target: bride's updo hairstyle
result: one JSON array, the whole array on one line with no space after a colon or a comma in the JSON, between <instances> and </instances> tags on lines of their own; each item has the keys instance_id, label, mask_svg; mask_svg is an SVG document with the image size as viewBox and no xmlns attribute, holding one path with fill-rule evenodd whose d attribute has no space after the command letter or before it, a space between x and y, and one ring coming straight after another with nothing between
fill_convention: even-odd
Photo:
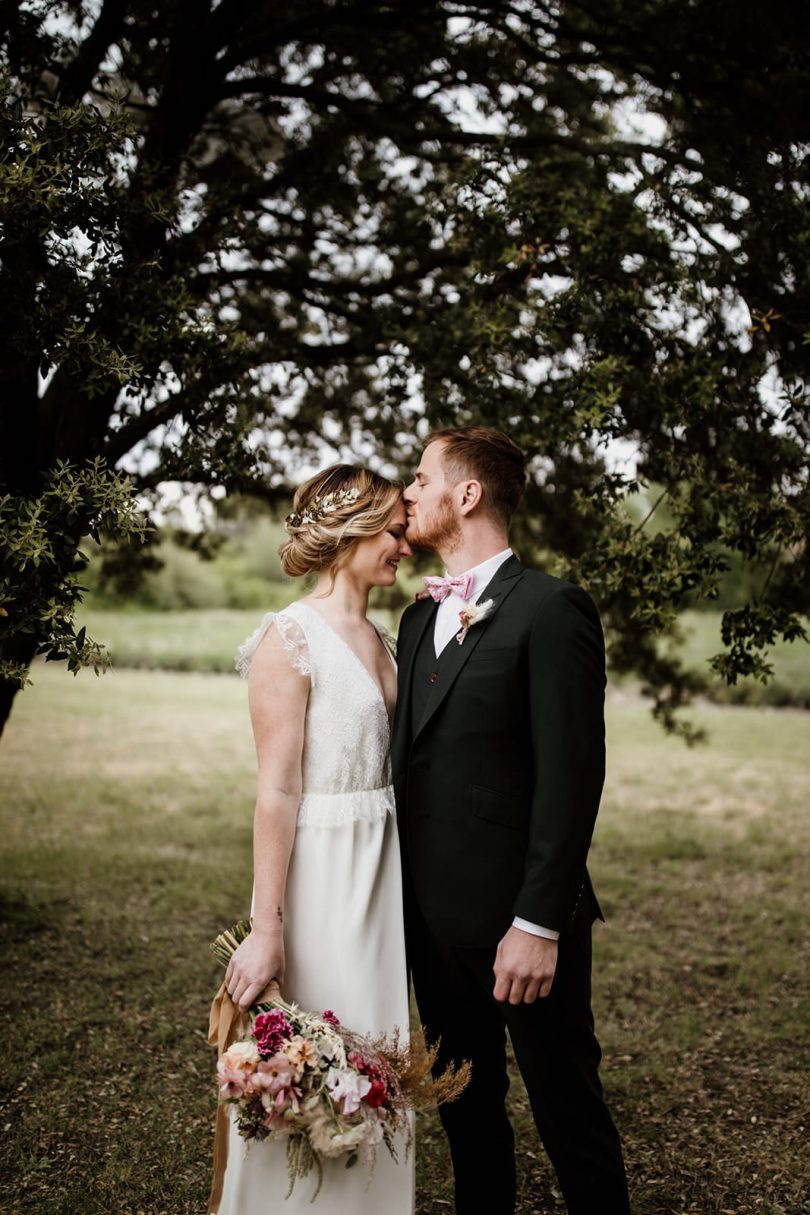
<instances>
[{"instance_id":1,"label":"bride's updo hairstyle","mask_svg":"<svg viewBox=\"0 0 810 1215\"><path fill-rule=\"evenodd\" d=\"M298 488L294 496L292 513L287 516L284 526L289 538L278 548L282 569L288 576L297 577L328 569L334 574L350 553L359 539L379 534L385 529L401 497L401 488L370 470L338 463L317 474Z\"/></svg>"}]
</instances>

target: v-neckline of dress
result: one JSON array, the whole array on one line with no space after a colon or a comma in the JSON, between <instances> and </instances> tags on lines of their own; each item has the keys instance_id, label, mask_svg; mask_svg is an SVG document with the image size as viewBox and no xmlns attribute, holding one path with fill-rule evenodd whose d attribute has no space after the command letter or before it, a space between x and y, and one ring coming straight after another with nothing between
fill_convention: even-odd
<instances>
[{"instance_id":1,"label":"v-neckline of dress","mask_svg":"<svg viewBox=\"0 0 810 1215\"><path fill-rule=\"evenodd\" d=\"M338 640L360 668L374 689L383 708L390 732L392 720L382 687L355 650L321 612L305 601L299 600L298 604L307 608L313 613ZM396 671L396 664L392 654L385 642L377 625L369 619L389 660Z\"/></svg>"}]
</instances>

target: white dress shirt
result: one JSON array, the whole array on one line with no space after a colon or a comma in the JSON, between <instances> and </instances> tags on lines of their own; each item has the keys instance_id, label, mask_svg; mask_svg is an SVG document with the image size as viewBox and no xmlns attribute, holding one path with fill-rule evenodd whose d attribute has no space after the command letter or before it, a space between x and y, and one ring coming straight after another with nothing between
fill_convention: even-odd
<instances>
[{"instance_id":1,"label":"white dress shirt","mask_svg":"<svg viewBox=\"0 0 810 1215\"><path fill-rule=\"evenodd\" d=\"M470 598L466 601L453 590L439 605L434 623L434 649L437 658L461 628L459 613L470 602L476 602L499 568L512 554L511 548L507 548L466 572L473 579ZM516 916L513 920L513 926L533 935L555 940L559 938L559 932L540 926Z\"/></svg>"}]
</instances>

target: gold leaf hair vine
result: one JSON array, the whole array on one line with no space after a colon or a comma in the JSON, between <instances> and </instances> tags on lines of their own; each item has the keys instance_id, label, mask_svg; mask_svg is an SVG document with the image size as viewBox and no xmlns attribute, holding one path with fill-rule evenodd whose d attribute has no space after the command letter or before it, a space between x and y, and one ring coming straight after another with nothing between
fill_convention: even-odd
<instances>
[{"instance_id":1,"label":"gold leaf hair vine","mask_svg":"<svg viewBox=\"0 0 810 1215\"><path fill-rule=\"evenodd\" d=\"M304 525L318 522L328 515L341 508L357 501L361 491L357 486L346 490L338 490L324 496L314 498L301 513L293 512L285 518L285 530L289 532L291 528L297 529Z\"/></svg>"}]
</instances>

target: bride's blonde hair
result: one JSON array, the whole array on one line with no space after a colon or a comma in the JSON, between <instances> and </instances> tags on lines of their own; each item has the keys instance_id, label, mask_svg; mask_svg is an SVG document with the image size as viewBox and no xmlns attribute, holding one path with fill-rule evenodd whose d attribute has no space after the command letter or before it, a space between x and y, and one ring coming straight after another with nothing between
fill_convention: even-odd
<instances>
[{"instance_id":1,"label":"bride's blonde hair","mask_svg":"<svg viewBox=\"0 0 810 1215\"><path fill-rule=\"evenodd\" d=\"M401 497L401 488L378 474L357 466L337 464L317 474L299 487L295 492L292 512L284 522L288 537L279 549L282 571L289 576L296 577L326 569L335 573L361 538L376 535L385 529Z\"/></svg>"}]
</instances>

